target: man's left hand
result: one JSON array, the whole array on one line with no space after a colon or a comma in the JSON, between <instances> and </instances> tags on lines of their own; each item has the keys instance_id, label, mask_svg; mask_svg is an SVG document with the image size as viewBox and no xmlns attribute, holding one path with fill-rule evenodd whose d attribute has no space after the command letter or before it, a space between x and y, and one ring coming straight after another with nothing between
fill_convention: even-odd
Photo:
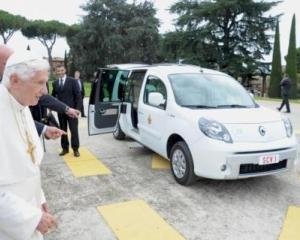
<instances>
[{"instance_id":1,"label":"man's left hand","mask_svg":"<svg viewBox=\"0 0 300 240\"><path fill-rule=\"evenodd\" d=\"M56 139L62 136L62 135L66 135L67 133L64 131L58 128L50 126L47 126L45 133L46 134L44 134L47 139Z\"/></svg>"}]
</instances>

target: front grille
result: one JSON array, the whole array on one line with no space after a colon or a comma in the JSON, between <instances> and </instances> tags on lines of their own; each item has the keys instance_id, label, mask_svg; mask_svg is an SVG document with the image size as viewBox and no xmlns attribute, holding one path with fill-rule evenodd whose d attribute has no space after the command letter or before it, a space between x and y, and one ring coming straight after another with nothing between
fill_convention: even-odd
<instances>
[{"instance_id":1,"label":"front grille","mask_svg":"<svg viewBox=\"0 0 300 240\"><path fill-rule=\"evenodd\" d=\"M274 164L265 165L251 164L242 164L240 165L240 169L239 174L247 174L265 172L272 171L284 168L286 168L287 164L287 159L286 159Z\"/></svg>"}]
</instances>

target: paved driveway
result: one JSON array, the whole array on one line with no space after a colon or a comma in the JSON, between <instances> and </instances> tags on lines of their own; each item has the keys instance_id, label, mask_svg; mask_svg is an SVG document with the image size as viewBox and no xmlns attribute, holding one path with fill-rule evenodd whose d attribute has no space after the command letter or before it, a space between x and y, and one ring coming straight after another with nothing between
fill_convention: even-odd
<instances>
[{"instance_id":1,"label":"paved driveway","mask_svg":"<svg viewBox=\"0 0 300 240\"><path fill-rule=\"evenodd\" d=\"M142 200L185 240L276 240L281 232L289 205L300 207L300 182L297 170L280 175L231 181L218 181L206 179L199 180L194 186L184 187L175 182L169 169L152 169L153 152L129 140L121 141L114 140L111 134L88 137L85 119L81 119L80 135L81 145L106 166L112 174L82 177L76 178L64 160L58 156L59 148L59 141L46 141L47 152L42 167L43 186L50 208L59 220L59 228L47 236L45 240L114 240L118 238L102 214L97 211L97 207L137 200ZM291 104L292 113L288 115L294 124L296 130L300 135L300 105ZM279 103L261 101L260 104L275 109Z\"/></svg>"}]
</instances>

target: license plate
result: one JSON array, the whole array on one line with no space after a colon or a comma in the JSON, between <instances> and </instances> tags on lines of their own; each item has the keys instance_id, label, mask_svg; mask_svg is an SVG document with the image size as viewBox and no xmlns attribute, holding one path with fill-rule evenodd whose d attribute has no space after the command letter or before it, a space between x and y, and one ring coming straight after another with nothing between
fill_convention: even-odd
<instances>
[{"instance_id":1,"label":"license plate","mask_svg":"<svg viewBox=\"0 0 300 240\"><path fill-rule=\"evenodd\" d=\"M259 161L259 165L265 165L277 163L279 162L279 155L267 155L263 156L260 156Z\"/></svg>"}]
</instances>

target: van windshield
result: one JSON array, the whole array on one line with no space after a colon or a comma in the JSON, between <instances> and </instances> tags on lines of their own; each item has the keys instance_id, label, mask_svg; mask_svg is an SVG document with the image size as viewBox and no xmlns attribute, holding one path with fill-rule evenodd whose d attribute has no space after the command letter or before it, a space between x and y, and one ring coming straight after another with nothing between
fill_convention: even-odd
<instances>
[{"instance_id":1,"label":"van windshield","mask_svg":"<svg viewBox=\"0 0 300 240\"><path fill-rule=\"evenodd\" d=\"M182 74L173 74L167 75L171 83L177 104L185 107L198 108L252 108L258 106L254 101L247 91L234 79L228 76L224 75L209 74L197 73L186 73Z\"/></svg>"}]
</instances>

